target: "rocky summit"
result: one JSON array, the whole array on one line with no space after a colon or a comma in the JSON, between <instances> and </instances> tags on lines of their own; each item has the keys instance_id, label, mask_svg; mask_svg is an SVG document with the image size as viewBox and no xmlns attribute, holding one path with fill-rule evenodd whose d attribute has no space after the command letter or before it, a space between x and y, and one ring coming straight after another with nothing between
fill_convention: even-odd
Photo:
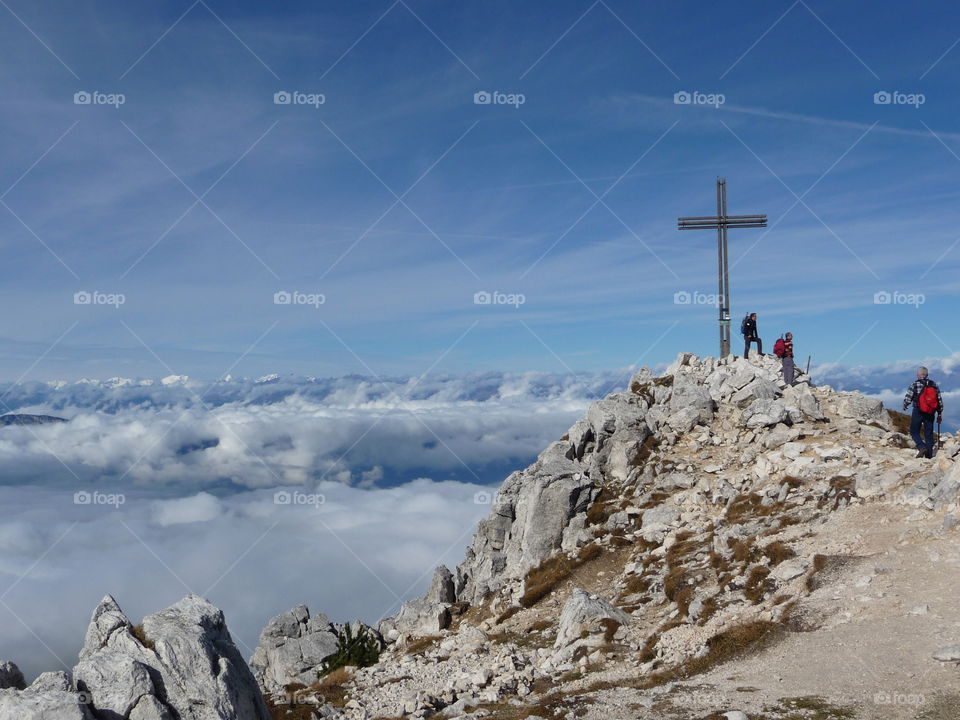
<instances>
[{"instance_id":1,"label":"rocky summit","mask_svg":"<svg viewBox=\"0 0 960 720\"><path fill-rule=\"evenodd\" d=\"M783 384L776 357L701 359L684 352L660 377L641 369L623 391L599 400L531 465L505 479L457 569L436 568L428 592L376 624L337 623L301 604L266 625L249 667L236 652L220 610L193 596L133 626L110 596L95 609L78 665L69 673L46 673L28 687L12 662L0 666L0 719L194 720L457 718L763 720L911 718L960 719L960 438L947 434L934 460L918 459L905 434L905 417L860 394L813 386L804 374L792 387Z\"/></svg>"}]
</instances>

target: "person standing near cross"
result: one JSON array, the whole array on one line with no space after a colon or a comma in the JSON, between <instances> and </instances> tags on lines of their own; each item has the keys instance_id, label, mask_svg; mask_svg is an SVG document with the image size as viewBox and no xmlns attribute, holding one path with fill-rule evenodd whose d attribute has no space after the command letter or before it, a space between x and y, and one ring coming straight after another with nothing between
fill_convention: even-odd
<instances>
[{"instance_id":1,"label":"person standing near cross","mask_svg":"<svg viewBox=\"0 0 960 720\"><path fill-rule=\"evenodd\" d=\"M756 341L758 354L762 357L764 355L763 351L762 342L758 334L757 323L757 313L753 312L745 316L741 324L741 333L743 334L745 342L744 359L749 359L749 351L752 343Z\"/></svg>"}]
</instances>

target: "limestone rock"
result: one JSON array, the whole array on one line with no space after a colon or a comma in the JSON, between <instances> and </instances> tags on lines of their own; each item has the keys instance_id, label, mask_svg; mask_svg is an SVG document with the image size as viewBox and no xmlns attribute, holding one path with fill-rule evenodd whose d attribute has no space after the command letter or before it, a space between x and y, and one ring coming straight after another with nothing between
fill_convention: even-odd
<instances>
[{"instance_id":1,"label":"limestone rock","mask_svg":"<svg viewBox=\"0 0 960 720\"><path fill-rule=\"evenodd\" d=\"M234 645L226 626L222 612L200 597L190 595L169 608L144 618L143 633L153 648L144 645L133 634L131 624L112 597L106 596L94 611L74 676L77 688L89 695L90 707L97 718L131 717L140 720L162 720L173 718L184 720L269 720L269 714L253 676Z\"/></svg>"},{"instance_id":2,"label":"limestone rock","mask_svg":"<svg viewBox=\"0 0 960 720\"><path fill-rule=\"evenodd\" d=\"M956 643L942 647L933 654L933 659L943 662L951 662L960 663L960 643Z\"/></svg>"},{"instance_id":3,"label":"limestone rock","mask_svg":"<svg viewBox=\"0 0 960 720\"><path fill-rule=\"evenodd\" d=\"M864 424L874 423L886 430L891 430L889 416L881 401L867 397L857 392L842 392L835 395L834 400L837 414Z\"/></svg>"},{"instance_id":4,"label":"limestone rock","mask_svg":"<svg viewBox=\"0 0 960 720\"><path fill-rule=\"evenodd\" d=\"M741 415L740 424L747 428L771 427L789 420L789 412L787 407L782 401L770 399L758 399L751 402Z\"/></svg>"},{"instance_id":5,"label":"limestone rock","mask_svg":"<svg viewBox=\"0 0 960 720\"><path fill-rule=\"evenodd\" d=\"M592 595L583 589L575 588L565 604L559 618L557 636L554 647L562 648L581 638L581 633L604 633L606 629L601 621L612 621L619 625L627 624L632 619L629 615L597 595Z\"/></svg>"},{"instance_id":6,"label":"limestone rock","mask_svg":"<svg viewBox=\"0 0 960 720\"><path fill-rule=\"evenodd\" d=\"M68 691L54 691L34 692L28 689L22 691L11 688L0 690L0 718L12 720L94 720L80 694Z\"/></svg>"},{"instance_id":7,"label":"limestone rock","mask_svg":"<svg viewBox=\"0 0 960 720\"><path fill-rule=\"evenodd\" d=\"M311 615L307 606L300 605L273 618L261 632L258 644L250 664L257 682L268 692L280 692L287 684L298 683L309 685L317 680L323 668L324 660L337 651L341 635L347 630L344 625L331 623L325 614ZM451 580L441 572L436 572L430 593L434 596L448 596L449 590L444 581ZM370 634L382 645L380 634L362 623L358 623L351 629L355 637L360 632ZM420 602L425 605L433 602L421 597Z\"/></svg>"}]
</instances>

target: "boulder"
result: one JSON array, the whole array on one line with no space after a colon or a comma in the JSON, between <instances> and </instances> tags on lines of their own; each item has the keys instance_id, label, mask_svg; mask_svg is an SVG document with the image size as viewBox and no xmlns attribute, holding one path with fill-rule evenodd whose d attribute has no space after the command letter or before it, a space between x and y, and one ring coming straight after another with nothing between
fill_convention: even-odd
<instances>
[{"instance_id":1,"label":"boulder","mask_svg":"<svg viewBox=\"0 0 960 720\"><path fill-rule=\"evenodd\" d=\"M636 467L640 465L643 452L643 443L651 435L650 431L645 423L641 423L639 427L627 429L618 430L607 440L598 458L602 464L604 476L609 479L620 482L626 481L631 471Z\"/></svg>"},{"instance_id":2,"label":"boulder","mask_svg":"<svg viewBox=\"0 0 960 720\"><path fill-rule=\"evenodd\" d=\"M557 636L554 645L559 650L582 638L583 634L602 636L610 630L604 621L611 621L618 626L629 623L631 619L629 615L599 596L591 594L582 589L575 588L565 603L558 622Z\"/></svg>"},{"instance_id":3,"label":"boulder","mask_svg":"<svg viewBox=\"0 0 960 720\"><path fill-rule=\"evenodd\" d=\"M691 410L695 411L699 422L708 423L714 416L716 405L708 389L702 385L679 381L682 376L677 376L669 403L670 413L675 413L681 410Z\"/></svg>"},{"instance_id":4,"label":"boulder","mask_svg":"<svg viewBox=\"0 0 960 720\"><path fill-rule=\"evenodd\" d=\"M746 408L758 400L772 400L776 398L778 394L778 387L773 381L760 377L756 377L745 386L733 394L730 401L738 407L742 408Z\"/></svg>"},{"instance_id":5,"label":"boulder","mask_svg":"<svg viewBox=\"0 0 960 720\"><path fill-rule=\"evenodd\" d=\"M258 644L250 663L254 676L261 687L269 692L278 693L291 683L311 684L317 680L324 669L324 660L337 651L342 637L346 631L346 625L332 623L321 613L311 615L307 606L300 605L271 619L261 632ZM361 623L356 623L351 629L355 637L359 633L370 634L382 647L382 639L377 631ZM449 588L442 587L443 576L435 573L433 594L449 592Z\"/></svg>"},{"instance_id":6,"label":"boulder","mask_svg":"<svg viewBox=\"0 0 960 720\"><path fill-rule=\"evenodd\" d=\"M139 720L269 720L270 716L253 675L234 645L221 611L202 598L191 594L169 608L147 617L137 634L115 600L106 596L94 611L78 663L73 674L77 689L87 694L91 711L96 719L131 718Z\"/></svg>"},{"instance_id":7,"label":"boulder","mask_svg":"<svg viewBox=\"0 0 960 720\"><path fill-rule=\"evenodd\" d=\"M949 662L960 663L960 643L955 643L939 648L933 655L933 659L943 662Z\"/></svg>"},{"instance_id":8,"label":"boulder","mask_svg":"<svg viewBox=\"0 0 960 720\"><path fill-rule=\"evenodd\" d=\"M880 400L869 398L858 392L841 392L835 394L833 401L835 405L836 413L842 417L851 419L864 424L875 424L886 430L891 430L889 416Z\"/></svg>"},{"instance_id":9,"label":"boulder","mask_svg":"<svg viewBox=\"0 0 960 720\"><path fill-rule=\"evenodd\" d=\"M787 406L782 401L769 399L756 399L742 413L740 419L740 425L749 429L761 427L772 427L789 420L790 416Z\"/></svg>"},{"instance_id":10,"label":"boulder","mask_svg":"<svg viewBox=\"0 0 960 720\"><path fill-rule=\"evenodd\" d=\"M93 720L88 708L80 694L70 691L46 691L18 690L11 688L0 690L0 718L7 720Z\"/></svg>"}]
</instances>

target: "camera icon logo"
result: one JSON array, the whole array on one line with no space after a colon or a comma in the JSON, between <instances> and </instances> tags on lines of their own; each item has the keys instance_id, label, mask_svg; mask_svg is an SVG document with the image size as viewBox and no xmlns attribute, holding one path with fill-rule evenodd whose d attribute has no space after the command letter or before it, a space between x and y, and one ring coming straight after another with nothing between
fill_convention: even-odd
<instances>
[{"instance_id":1,"label":"camera icon logo","mask_svg":"<svg viewBox=\"0 0 960 720\"><path fill-rule=\"evenodd\" d=\"M279 91L274 94L273 100L275 105L287 105L291 104L292 96L288 91Z\"/></svg>"},{"instance_id":2,"label":"camera icon logo","mask_svg":"<svg viewBox=\"0 0 960 720\"><path fill-rule=\"evenodd\" d=\"M684 105L691 104L692 100L692 96L690 92L686 91L679 91L674 94L674 103L680 105Z\"/></svg>"},{"instance_id":3,"label":"camera icon logo","mask_svg":"<svg viewBox=\"0 0 960 720\"><path fill-rule=\"evenodd\" d=\"M681 305L687 305L691 304L692 300L692 296L690 292L686 291L679 291L674 294L674 304Z\"/></svg>"},{"instance_id":4,"label":"camera icon logo","mask_svg":"<svg viewBox=\"0 0 960 720\"><path fill-rule=\"evenodd\" d=\"M274 294L274 304L281 305L288 305L292 303L292 296L290 292L284 291L279 291Z\"/></svg>"},{"instance_id":5,"label":"camera icon logo","mask_svg":"<svg viewBox=\"0 0 960 720\"><path fill-rule=\"evenodd\" d=\"M886 291L879 291L874 294L874 304L891 304L892 300L892 294Z\"/></svg>"},{"instance_id":6,"label":"camera icon logo","mask_svg":"<svg viewBox=\"0 0 960 720\"><path fill-rule=\"evenodd\" d=\"M87 305L91 304L92 300L92 296L90 292L86 291L79 291L74 293L73 300L75 305Z\"/></svg>"},{"instance_id":7,"label":"camera icon logo","mask_svg":"<svg viewBox=\"0 0 960 720\"><path fill-rule=\"evenodd\" d=\"M484 491L479 491L474 494L474 503L478 505L487 505L491 504L494 498L494 494L489 491L483 490Z\"/></svg>"},{"instance_id":8,"label":"camera icon logo","mask_svg":"<svg viewBox=\"0 0 960 720\"><path fill-rule=\"evenodd\" d=\"M87 505L91 504L92 500L92 496L90 492L86 491L79 491L74 494L74 504L79 505Z\"/></svg>"},{"instance_id":9,"label":"camera icon logo","mask_svg":"<svg viewBox=\"0 0 960 720\"><path fill-rule=\"evenodd\" d=\"M887 105L891 104L892 96L890 92L886 91L879 91L874 93L873 100L874 104L881 105Z\"/></svg>"},{"instance_id":10,"label":"camera icon logo","mask_svg":"<svg viewBox=\"0 0 960 720\"><path fill-rule=\"evenodd\" d=\"M74 104L81 105L89 105L92 101L92 97L90 93L86 91L79 91L74 93L73 100Z\"/></svg>"},{"instance_id":11,"label":"camera icon logo","mask_svg":"<svg viewBox=\"0 0 960 720\"><path fill-rule=\"evenodd\" d=\"M491 104L492 100L492 94L486 91L479 91L474 94L474 104L481 105L486 105Z\"/></svg>"},{"instance_id":12,"label":"camera icon logo","mask_svg":"<svg viewBox=\"0 0 960 720\"><path fill-rule=\"evenodd\" d=\"M488 305L492 303L492 296L490 292L486 291L479 291L474 293L473 300L475 305Z\"/></svg>"},{"instance_id":13,"label":"camera icon logo","mask_svg":"<svg viewBox=\"0 0 960 720\"><path fill-rule=\"evenodd\" d=\"M287 505L291 504L292 500L292 496L290 492L281 490L274 493L273 500L275 505Z\"/></svg>"}]
</instances>

